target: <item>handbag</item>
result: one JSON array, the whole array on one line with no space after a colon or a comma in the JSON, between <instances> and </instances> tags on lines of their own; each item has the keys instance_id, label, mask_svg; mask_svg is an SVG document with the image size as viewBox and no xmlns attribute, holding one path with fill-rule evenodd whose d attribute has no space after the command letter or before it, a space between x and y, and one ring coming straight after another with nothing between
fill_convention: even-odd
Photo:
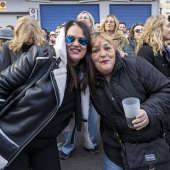
<instances>
[{"instance_id":1,"label":"handbag","mask_svg":"<svg viewBox=\"0 0 170 170\"><path fill-rule=\"evenodd\" d=\"M166 170L170 169L170 154L169 147L164 138L158 138L148 143L133 143L135 144L129 143L124 143L122 146L122 156L125 169L126 170Z\"/></svg>"},{"instance_id":2,"label":"handbag","mask_svg":"<svg viewBox=\"0 0 170 170\"><path fill-rule=\"evenodd\" d=\"M115 121L111 122L114 129L114 135L116 139L120 144L122 148L121 153L121 154L123 161L124 169L127 170L169 170L170 168L170 151L169 146L166 141L165 138L165 134L166 129L163 123L161 119L162 129L163 127L163 133L162 137L158 138L147 143L132 143L122 142L117 129ZM108 116L108 118L114 120L111 113L113 108L116 112L119 108L117 104L116 100L110 101L111 100L105 101L102 97L104 103L106 104L109 111L105 111ZM106 96L111 95L107 93L109 92L105 92ZM99 93L101 93L101 90L99 90Z\"/></svg>"}]
</instances>

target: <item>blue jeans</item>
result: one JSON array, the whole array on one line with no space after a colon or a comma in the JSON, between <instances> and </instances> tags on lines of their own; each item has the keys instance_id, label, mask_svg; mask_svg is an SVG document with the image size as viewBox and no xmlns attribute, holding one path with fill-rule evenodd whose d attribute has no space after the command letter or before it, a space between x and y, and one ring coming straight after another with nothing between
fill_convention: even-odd
<instances>
[{"instance_id":1,"label":"blue jeans","mask_svg":"<svg viewBox=\"0 0 170 170\"><path fill-rule=\"evenodd\" d=\"M90 102L89 115L88 120L88 124L89 136L94 146L97 146L98 134L98 116L96 111L92 104ZM75 148L76 140L76 132L74 138L74 142L72 145L71 142L72 131L69 132L65 132L64 135L65 133L65 138L66 140L62 147L62 152L63 152L68 155L69 155L74 148ZM84 148L88 149L92 149L86 147L86 143L83 144Z\"/></svg>"},{"instance_id":2,"label":"blue jeans","mask_svg":"<svg viewBox=\"0 0 170 170\"><path fill-rule=\"evenodd\" d=\"M123 168L115 164L108 158L106 154L104 154L104 170L123 170Z\"/></svg>"}]
</instances>

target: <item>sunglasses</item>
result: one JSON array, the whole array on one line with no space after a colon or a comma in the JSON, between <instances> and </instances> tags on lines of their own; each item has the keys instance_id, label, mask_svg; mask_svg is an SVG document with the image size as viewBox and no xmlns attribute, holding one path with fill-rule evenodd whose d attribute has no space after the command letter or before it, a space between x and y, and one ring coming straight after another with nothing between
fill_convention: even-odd
<instances>
[{"instance_id":1,"label":"sunglasses","mask_svg":"<svg viewBox=\"0 0 170 170\"><path fill-rule=\"evenodd\" d=\"M66 35L65 41L69 44L73 43L75 40L76 39L75 36L69 35L67 37ZM79 37L81 38L78 38L78 42L81 44L79 45L86 46L88 41L87 40L87 39L83 37Z\"/></svg>"},{"instance_id":2,"label":"sunglasses","mask_svg":"<svg viewBox=\"0 0 170 170\"><path fill-rule=\"evenodd\" d=\"M134 30L136 33L138 33L142 32L143 28Z\"/></svg>"}]
</instances>

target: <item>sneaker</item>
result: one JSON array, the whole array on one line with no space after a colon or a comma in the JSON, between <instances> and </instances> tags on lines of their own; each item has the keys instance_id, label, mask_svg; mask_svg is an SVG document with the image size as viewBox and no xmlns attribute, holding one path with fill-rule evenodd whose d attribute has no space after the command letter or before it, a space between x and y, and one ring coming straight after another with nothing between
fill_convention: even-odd
<instances>
[{"instance_id":1,"label":"sneaker","mask_svg":"<svg viewBox=\"0 0 170 170\"><path fill-rule=\"evenodd\" d=\"M60 159L65 160L70 156L61 151L60 158Z\"/></svg>"},{"instance_id":2,"label":"sneaker","mask_svg":"<svg viewBox=\"0 0 170 170\"><path fill-rule=\"evenodd\" d=\"M95 149L91 149L83 148L87 151L89 151L94 155L99 153L99 151L96 145L94 148Z\"/></svg>"}]
</instances>

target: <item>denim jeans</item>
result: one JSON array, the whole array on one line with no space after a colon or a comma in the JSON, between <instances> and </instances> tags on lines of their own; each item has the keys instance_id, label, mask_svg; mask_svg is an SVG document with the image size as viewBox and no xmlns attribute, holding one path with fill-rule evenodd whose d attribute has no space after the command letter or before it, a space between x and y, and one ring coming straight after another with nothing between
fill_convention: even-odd
<instances>
[{"instance_id":1,"label":"denim jeans","mask_svg":"<svg viewBox=\"0 0 170 170\"><path fill-rule=\"evenodd\" d=\"M115 164L108 158L106 154L104 154L104 170L123 170L123 168Z\"/></svg>"},{"instance_id":2,"label":"denim jeans","mask_svg":"<svg viewBox=\"0 0 170 170\"><path fill-rule=\"evenodd\" d=\"M89 136L94 146L97 146L98 134L98 116L96 111L92 104L90 102L89 115L88 120L88 124ZM63 152L68 155L69 155L74 148L75 148L76 142L76 132L74 138L74 142L75 143L71 144L72 131L69 132L65 132L64 135L65 133L65 138L66 140L62 147L62 152ZM87 149L92 149L86 147L86 142L85 144L84 142L83 147Z\"/></svg>"}]
</instances>

